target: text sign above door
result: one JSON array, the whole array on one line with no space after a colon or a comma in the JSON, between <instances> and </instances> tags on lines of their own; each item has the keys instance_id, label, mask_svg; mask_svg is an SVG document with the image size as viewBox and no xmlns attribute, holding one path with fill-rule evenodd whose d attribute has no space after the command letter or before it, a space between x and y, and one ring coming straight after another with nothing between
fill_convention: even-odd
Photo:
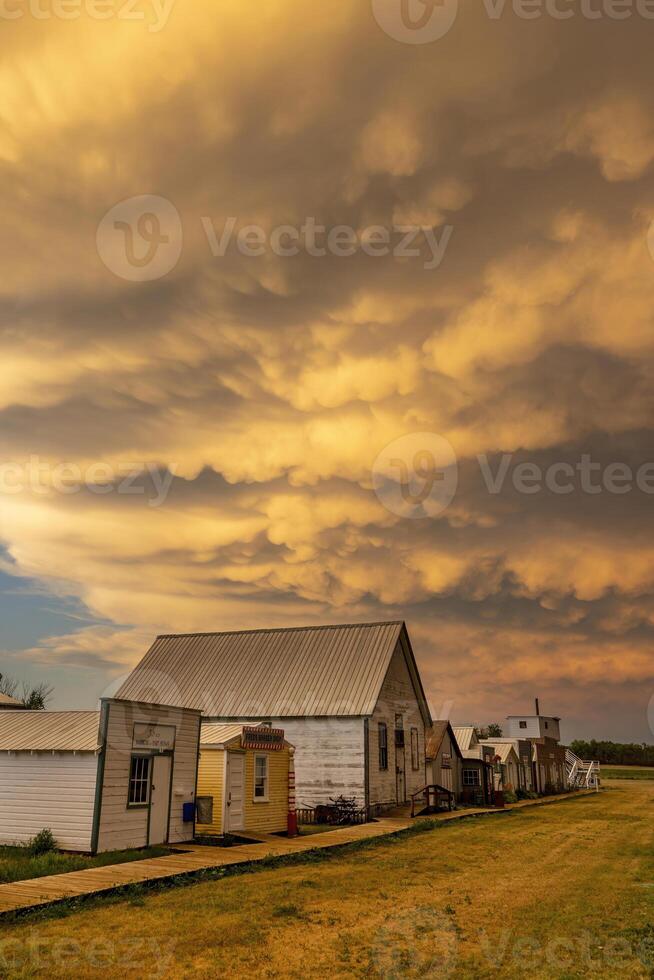
<instances>
[{"instance_id":1,"label":"text sign above door","mask_svg":"<svg viewBox=\"0 0 654 980\"><path fill-rule=\"evenodd\" d=\"M170 751L174 750L175 742L175 726L171 726L143 723L135 723L133 731L133 748L138 749L156 751Z\"/></svg>"},{"instance_id":2,"label":"text sign above door","mask_svg":"<svg viewBox=\"0 0 654 980\"><path fill-rule=\"evenodd\" d=\"M245 726L242 731L241 742L242 748L276 750L281 750L284 746L284 731L280 729L276 729L265 727L253 727Z\"/></svg>"}]
</instances>

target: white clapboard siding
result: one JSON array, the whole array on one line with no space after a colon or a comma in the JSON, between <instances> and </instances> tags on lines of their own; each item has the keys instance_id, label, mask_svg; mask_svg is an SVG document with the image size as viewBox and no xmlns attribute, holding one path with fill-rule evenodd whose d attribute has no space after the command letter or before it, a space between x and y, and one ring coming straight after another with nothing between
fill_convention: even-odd
<instances>
[{"instance_id":1,"label":"white clapboard siding","mask_svg":"<svg viewBox=\"0 0 654 980\"><path fill-rule=\"evenodd\" d=\"M175 726L176 732L172 784L169 839L171 843L187 840L193 836L193 825L182 821L184 802L194 801L200 718L197 713L171 708L165 708L112 701L107 706L109 710L105 755L98 843L98 851L104 851L143 847L147 845L148 808L129 808L127 804L134 723L152 723Z\"/></svg>"},{"instance_id":2,"label":"white clapboard siding","mask_svg":"<svg viewBox=\"0 0 654 980\"><path fill-rule=\"evenodd\" d=\"M286 740L297 749L294 757L297 804L301 807L328 803L330 799L338 796L355 797L362 807L365 803L365 758L364 719L355 717L351 718L332 717L328 718L272 719L272 726L284 729Z\"/></svg>"},{"instance_id":3,"label":"white clapboard siding","mask_svg":"<svg viewBox=\"0 0 654 980\"><path fill-rule=\"evenodd\" d=\"M45 827L51 830L61 848L66 850L90 852L98 758L94 753L36 753L20 752L14 754L0 753L0 844L24 844Z\"/></svg>"}]
</instances>

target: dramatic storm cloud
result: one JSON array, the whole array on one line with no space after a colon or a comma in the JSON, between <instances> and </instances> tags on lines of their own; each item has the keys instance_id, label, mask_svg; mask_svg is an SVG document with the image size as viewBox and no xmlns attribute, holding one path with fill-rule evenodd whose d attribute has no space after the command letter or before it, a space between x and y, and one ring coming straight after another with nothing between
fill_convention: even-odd
<instances>
[{"instance_id":1,"label":"dramatic storm cloud","mask_svg":"<svg viewBox=\"0 0 654 980\"><path fill-rule=\"evenodd\" d=\"M650 58L654 26L643 3L619 20L599 0L567 18L522 16L520 5L463 2L433 16L457 15L442 37L423 43L400 21L395 0L308 5L297 0L149 3L80 4L66 20L44 0L37 18L31 3L4 5L0 145L4 223L0 309L1 566L7 588L69 618L9 628L2 641L7 670L67 678L58 703L85 706L137 660L155 633L406 617L435 713L448 710L457 721L490 721L529 707L536 693L547 711L565 716L564 733L651 739L646 710L654 687L653 392L654 360L654 265L647 238L654 211L654 91ZM438 453L439 437L450 443L459 466L448 507ZM397 484L411 475L415 506Z\"/></svg>"}]
</instances>

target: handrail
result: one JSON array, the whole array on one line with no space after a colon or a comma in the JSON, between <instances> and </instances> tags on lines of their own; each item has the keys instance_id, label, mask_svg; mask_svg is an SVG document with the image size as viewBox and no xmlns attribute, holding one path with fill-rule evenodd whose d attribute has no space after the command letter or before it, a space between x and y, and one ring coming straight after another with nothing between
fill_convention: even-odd
<instances>
[{"instance_id":1,"label":"handrail","mask_svg":"<svg viewBox=\"0 0 654 980\"><path fill-rule=\"evenodd\" d=\"M416 798L422 795L425 796L428 808L430 804L430 799L433 790L436 797L439 793L444 794L448 797L449 808L451 809L454 798L454 793L449 789L438 784L427 784L410 795L412 804L411 811L411 817L415 817L415 810Z\"/></svg>"}]
</instances>

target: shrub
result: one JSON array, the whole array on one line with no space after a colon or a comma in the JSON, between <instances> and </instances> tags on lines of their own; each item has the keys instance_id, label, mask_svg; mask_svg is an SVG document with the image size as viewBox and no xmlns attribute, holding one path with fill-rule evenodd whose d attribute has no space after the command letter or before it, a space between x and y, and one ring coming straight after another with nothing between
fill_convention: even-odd
<instances>
[{"instance_id":1,"label":"shrub","mask_svg":"<svg viewBox=\"0 0 654 980\"><path fill-rule=\"evenodd\" d=\"M519 788L516 793L518 800L524 800L530 798L529 792L523 788Z\"/></svg>"},{"instance_id":2,"label":"shrub","mask_svg":"<svg viewBox=\"0 0 654 980\"><path fill-rule=\"evenodd\" d=\"M51 830L46 828L42 830L28 842L27 848L31 856L38 856L56 851L58 849L58 845Z\"/></svg>"},{"instance_id":3,"label":"shrub","mask_svg":"<svg viewBox=\"0 0 654 980\"><path fill-rule=\"evenodd\" d=\"M512 791L504 791L504 799L505 803L515 803L519 800L517 794Z\"/></svg>"}]
</instances>

